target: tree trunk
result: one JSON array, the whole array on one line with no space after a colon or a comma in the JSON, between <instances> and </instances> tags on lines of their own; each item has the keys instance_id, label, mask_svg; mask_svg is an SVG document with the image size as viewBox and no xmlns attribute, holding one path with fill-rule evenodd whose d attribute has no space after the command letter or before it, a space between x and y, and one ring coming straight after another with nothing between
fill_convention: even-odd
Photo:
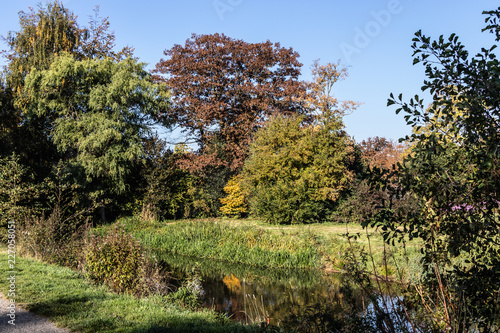
<instances>
[{"instance_id":1,"label":"tree trunk","mask_svg":"<svg viewBox=\"0 0 500 333\"><path fill-rule=\"evenodd\" d=\"M100 208L100 217L102 222L106 223L107 221L105 207L103 204Z\"/></svg>"}]
</instances>

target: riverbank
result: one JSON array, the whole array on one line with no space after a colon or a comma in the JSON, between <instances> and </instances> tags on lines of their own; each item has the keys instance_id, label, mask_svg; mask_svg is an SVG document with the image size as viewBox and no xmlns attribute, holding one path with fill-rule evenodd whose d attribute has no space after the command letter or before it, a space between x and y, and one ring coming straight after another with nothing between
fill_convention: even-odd
<instances>
[{"instance_id":1,"label":"riverbank","mask_svg":"<svg viewBox=\"0 0 500 333\"><path fill-rule=\"evenodd\" d=\"M48 318L58 326L66 328L74 332L88 333L93 332L152 332L157 331L180 332L255 332L259 330L254 326L248 326L232 322L224 316L212 310L204 309L196 311L184 309L178 305L167 301L166 297L156 296L142 299L126 294L117 294L102 286L93 285L86 280L83 275L68 268L45 264L38 261L17 256L15 264L15 276L16 304L31 312ZM0 292L7 294L12 283L6 278L7 269L2 269L3 276L0 280ZM8 257L6 248L2 247L0 251L0 261L3 267L7 267Z\"/></svg>"},{"instance_id":2,"label":"riverbank","mask_svg":"<svg viewBox=\"0 0 500 333\"><path fill-rule=\"evenodd\" d=\"M381 235L373 228L364 229L358 224L322 224L279 226L265 224L257 220L247 219L204 219L148 222L132 217L119 219L116 223L121 224L127 232L131 233L152 251L158 251L198 258L209 259L264 268L284 268L321 270L328 272L343 272L347 255L353 252L357 255L363 250L373 253L373 263L379 276L395 277L402 278L400 273L407 274L419 259L419 248L417 242L410 242L404 246L389 246L385 244Z\"/></svg>"}]
</instances>

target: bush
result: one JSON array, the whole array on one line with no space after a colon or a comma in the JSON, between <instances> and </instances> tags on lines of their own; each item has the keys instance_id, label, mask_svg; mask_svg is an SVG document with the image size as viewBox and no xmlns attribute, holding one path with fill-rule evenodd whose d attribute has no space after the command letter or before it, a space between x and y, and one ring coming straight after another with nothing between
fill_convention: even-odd
<instances>
[{"instance_id":1,"label":"bush","mask_svg":"<svg viewBox=\"0 0 500 333\"><path fill-rule=\"evenodd\" d=\"M0 229L6 228L8 222L12 220L18 222L22 221L28 215L40 212L38 205L35 204L35 200L39 195L39 188L34 185L34 177L25 166L21 164L17 155L13 155L0 159ZM5 236L8 232L1 232L0 240L5 241Z\"/></svg>"},{"instance_id":2,"label":"bush","mask_svg":"<svg viewBox=\"0 0 500 333\"><path fill-rule=\"evenodd\" d=\"M142 249L139 243L133 239L133 237L115 228L115 230L104 236L100 236L92 235L86 248L85 253L85 271L88 277L95 282L104 283L108 285L118 292L131 291L135 290L139 283L140 271L144 262L144 258L142 254Z\"/></svg>"},{"instance_id":3,"label":"bush","mask_svg":"<svg viewBox=\"0 0 500 333\"><path fill-rule=\"evenodd\" d=\"M82 250L84 247L85 239L89 228L89 224L77 224L73 221L63 220L61 214L59 207L56 207L48 218L44 216L26 216L24 220L20 225L19 230L21 235L18 239L20 254L34 257L48 263L69 267L75 269L81 268L83 260Z\"/></svg>"},{"instance_id":4,"label":"bush","mask_svg":"<svg viewBox=\"0 0 500 333\"><path fill-rule=\"evenodd\" d=\"M140 295L149 294L166 294L169 289L164 277L156 265L147 260L141 244L130 235L115 227L112 231L105 235L91 235L88 243L85 249L85 260L84 271L88 278L97 283L105 283L117 292L127 292Z\"/></svg>"},{"instance_id":5,"label":"bush","mask_svg":"<svg viewBox=\"0 0 500 333\"><path fill-rule=\"evenodd\" d=\"M219 199L223 205L220 210L223 215L232 216L236 216L240 217L247 212L248 208L246 196L240 185L241 178L236 177L232 177L228 182L224 188L224 190L227 194L226 198Z\"/></svg>"}]
</instances>

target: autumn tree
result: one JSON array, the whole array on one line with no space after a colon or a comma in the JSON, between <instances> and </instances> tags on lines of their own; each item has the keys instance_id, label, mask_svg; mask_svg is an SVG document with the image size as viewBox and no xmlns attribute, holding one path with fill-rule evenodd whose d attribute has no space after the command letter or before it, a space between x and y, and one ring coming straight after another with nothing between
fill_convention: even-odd
<instances>
[{"instance_id":1,"label":"autumn tree","mask_svg":"<svg viewBox=\"0 0 500 333\"><path fill-rule=\"evenodd\" d=\"M311 125L303 125L304 116L289 117L279 116L273 117L266 125L258 131L250 148L250 155L243 169L244 188L250 195L250 204L253 213L274 224L287 224L321 222L327 220L340 196L348 187L354 176L352 168L355 160L354 145L343 129L343 123L338 116L319 114Z\"/></svg>"},{"instance_id":2,"label":"autumn tree","mask_svg":"<svg viewBox=\"0 0 500 333\"><path fill-rule=\"evenodd\" d=\"M392 140L377 136L362 141L360 145L363 161L371 168L377 167L380 168L390 169L399 162L404 149L403 145L395 142Z\"/></svg>"},{"instance_id":3,"label":"autumn tree","mask_svg":"<svg viewBox=\"0 0 500 333\"><path fill-rule=\"evenodd\" d=\"M164 82L172 92L173 107L170 113L164 116L174 120L197 146L197 154L188 167L196 171L207 165L222 166L231 170L240 170L247 155L247 150L253 134L273 114L299 114L304 112L303 96L305 92L305 88L299 79L301 65L298 61L298 54L290 48L281 47L279 43L264 42L260 43L250 43L217 33L212 35L194 35L183 45L176 45L163 53L169 58L160 60L156 67L157 80Z\"/></svg>"},{"instance_id":4,"label":"autumn tree","mask_svg":"<svg viewBox=\"0 0 500 333\"><path fill-rule=\"evenodd\" d=\"M316 59L311 67L312 80L306 83L308 89L308 93L305 98L311 111L322 113L333 113L340 116L344 116L349 114L356 110L360 103L353 101L339 101L333 94L332 89L335 83L346 78L348 75L348 68L339 61L334 63L320 64L319 59Z\"/></svg>"}]
</instances>

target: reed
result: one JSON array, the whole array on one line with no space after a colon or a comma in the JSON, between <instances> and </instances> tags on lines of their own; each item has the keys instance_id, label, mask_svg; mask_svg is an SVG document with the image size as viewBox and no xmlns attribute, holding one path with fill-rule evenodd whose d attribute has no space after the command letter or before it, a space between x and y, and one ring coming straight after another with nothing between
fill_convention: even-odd
<instances>
[{"instance_id":1,"label":"reed","mask_svg":"<svg viewBox=\"0 0 500 333\"><path fill-rule=\"evenodd\" d=\"M270 226L254 220L208 219L146 222L136 218L126 218L120 220L127 231L132 233L153 251L166 252L173 254L208 259L213 259L238 264L242 264L265 268L322 269L332 271L341 271L345 268L344 256L350 245L346 234L361 233L354 242L360 250L370 242L374 251L374 259L381 272L391 276L399 262L386 263L387 251L382 238L375 230L364 230L357 224L342 225L338 224L322 224L302 226ZM391 248L391 257L404 262L403 249ZM417 256L417 244L411 244L405 252Z\"/></svg>"}]
</instances>

